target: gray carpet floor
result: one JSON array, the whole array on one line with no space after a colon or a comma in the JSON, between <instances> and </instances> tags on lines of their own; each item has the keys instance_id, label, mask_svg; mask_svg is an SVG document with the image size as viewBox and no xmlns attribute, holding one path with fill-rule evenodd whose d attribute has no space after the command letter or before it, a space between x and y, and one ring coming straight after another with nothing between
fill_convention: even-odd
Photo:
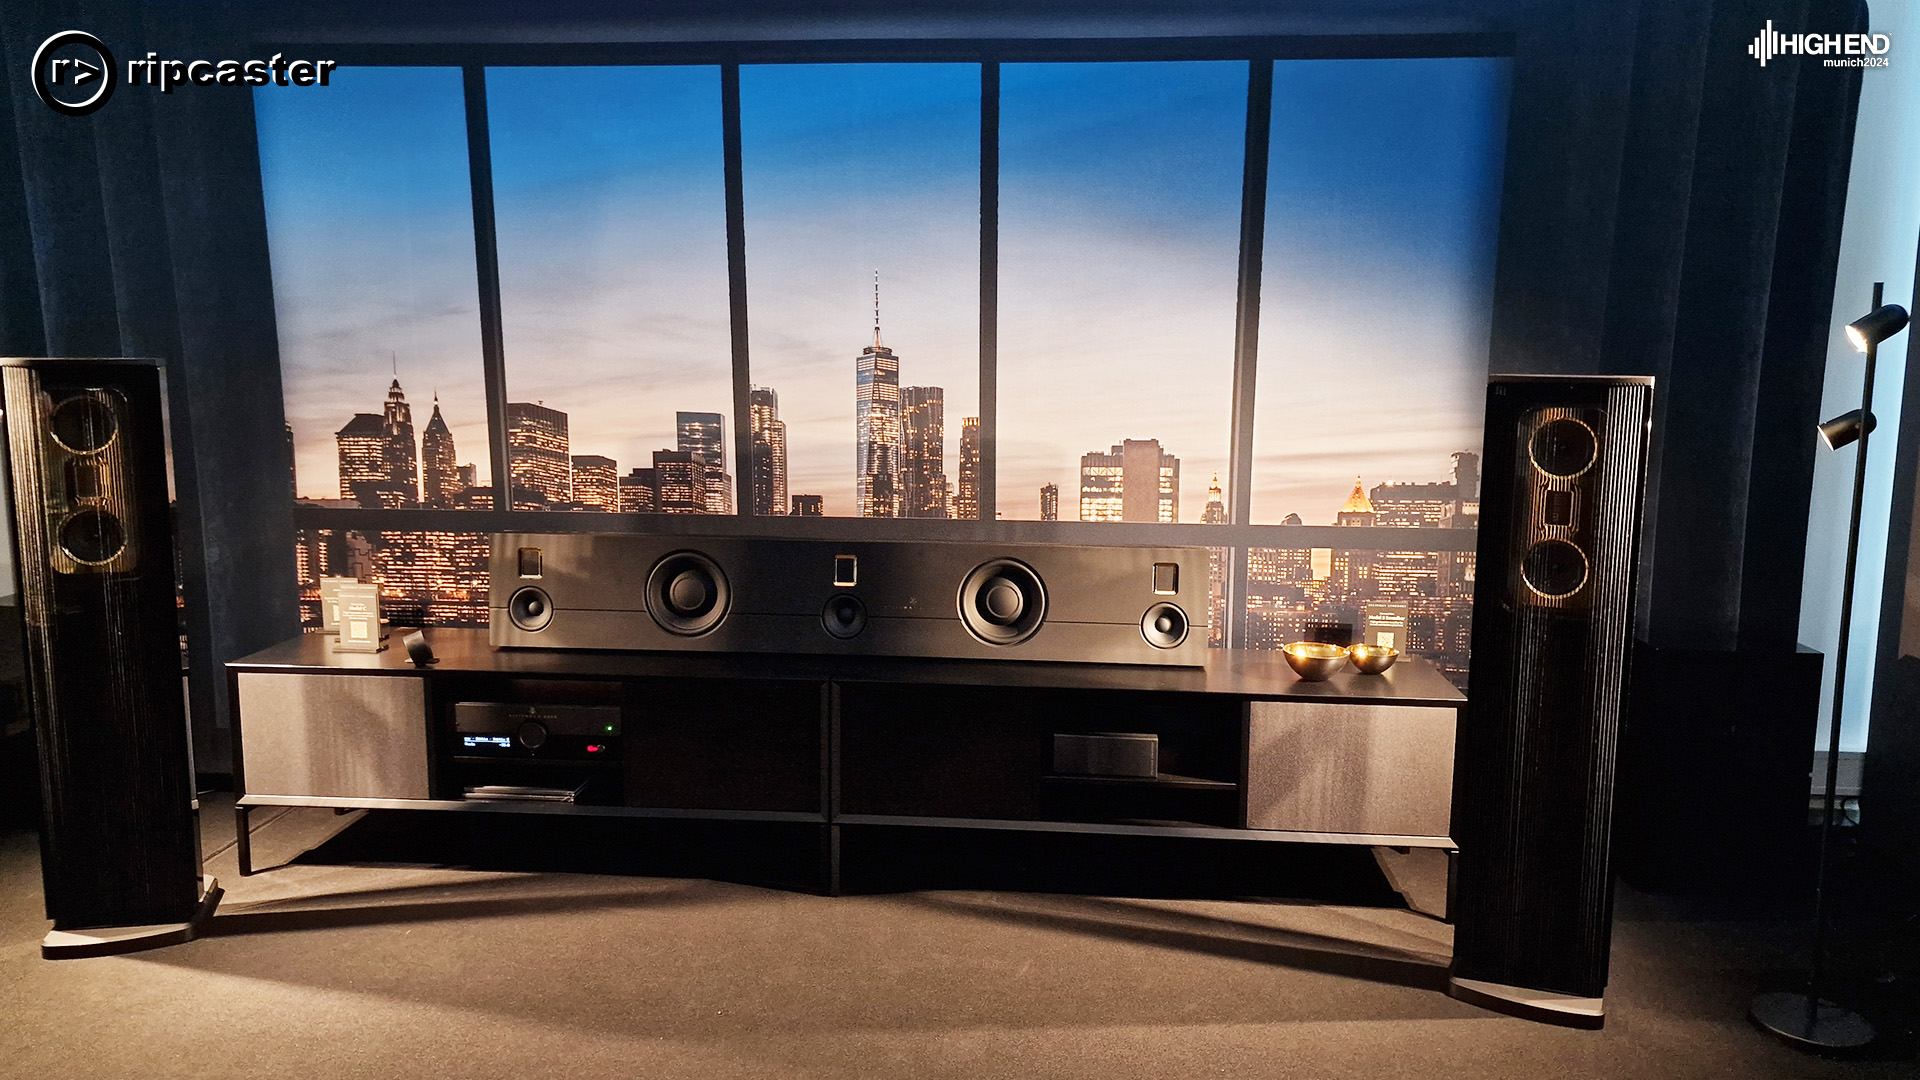
<instances>
[{"instance_id":1,"label":"gray carpet floor","mask_svg":"<svg viewBox=\"0 0 1920 1080\"><path fill-rule=\"evenodd\" d=\"M1743 1009L1765 972L1795 967L1804 933L1795 925L1682 921L1623 896L1604 1031L1565 1030L1495 1015L1444 996L1451 927L1408 910L1301 903L1146 899L961 891L830 898L705 880L452 870L425 866L286 863L354 820L317 809L256 814L255 877L236 876L229 810L217 800L204 813L209 869L228 891L207 938L129 957L43 962L37 844L30 833L0 835L0 1077L312 1077L1230 1077L1915 1077L1913 1061L1842 1062L1810 1057L1776 1044L1747 1025Z\"/></svg>"}]
</instances>

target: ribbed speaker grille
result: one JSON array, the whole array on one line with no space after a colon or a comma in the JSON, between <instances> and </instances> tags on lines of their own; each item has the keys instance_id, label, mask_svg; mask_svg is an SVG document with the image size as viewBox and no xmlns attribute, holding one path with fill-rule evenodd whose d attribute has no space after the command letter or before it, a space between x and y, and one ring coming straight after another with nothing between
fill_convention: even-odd
<instances>
[{"instance_id":1,"label":"ribbed speaker grille","mask_svg":"<svg viewBox=\"0 0 1920 1080\"><path fill-rule=\"evenodd\" d=\"M1490 390L1473 640L1470 702L1461 740L1455 832L1460 845L1454 974L1461 977L1585 996L1600 996L1606 984L1611 915L1609 846L1618 728L1623 708L1651 388L1645 381L1592 378L1496 380ZM1588 417L1599 437L1598 461L1574 481L1575 525L1558 533L1585 553L1591 567L1577 603L1548 601L1525 587L1521 570L1528 551L1541 540L1538 506L1545 483L1529 452L1529 437L1543 421L1577 413Z\"/></svg>"}]
</instances>

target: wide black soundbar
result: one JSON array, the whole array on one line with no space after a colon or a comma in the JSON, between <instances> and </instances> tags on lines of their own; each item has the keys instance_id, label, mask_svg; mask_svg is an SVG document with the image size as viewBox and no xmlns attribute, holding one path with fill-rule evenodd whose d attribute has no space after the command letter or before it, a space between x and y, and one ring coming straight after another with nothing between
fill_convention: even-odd
<instances>
[{"instance_id":1,"label":"wide black soundbar","mask_svg":"<svg viewBox=\"0 0 1920 1080\"><path fill-rule=\"evenodd\" d=\"M495 646L579 649L811 653L1201 666L1208 646L1208 561L1206 548L816 540L592 534L501 533L493 536L490 640Z\"/></svg>"}]
</instances>

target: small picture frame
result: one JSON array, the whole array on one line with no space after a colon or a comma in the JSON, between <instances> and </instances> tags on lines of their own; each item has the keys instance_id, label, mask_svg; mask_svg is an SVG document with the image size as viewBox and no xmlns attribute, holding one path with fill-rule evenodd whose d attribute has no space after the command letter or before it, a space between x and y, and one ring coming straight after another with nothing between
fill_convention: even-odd
<instances>
[{"instance_id":1,"label":"small picture frame","mask_svg":"<svg viewBox=\"0 0 1920 1080\"><path fill-rule=\"evenodd\" d=\"M319 579L321 622L321 633L337 635L340 629L338 589L343 585L359 584L358 579L350 577L324 577Z\"/></svg>"},{"instance_id":2,"label":"small picture frame","mask_svg":"<svg viewBox=\"0 0 1920 1080\"><path fill-rule=\"evenodd\" d=\"M384 646L384 631L380 622L378 585L355 582L341 584L336 587L339 609L339 639L333 651L345 653L378 653Z\"/></svg>"}]
</instances>

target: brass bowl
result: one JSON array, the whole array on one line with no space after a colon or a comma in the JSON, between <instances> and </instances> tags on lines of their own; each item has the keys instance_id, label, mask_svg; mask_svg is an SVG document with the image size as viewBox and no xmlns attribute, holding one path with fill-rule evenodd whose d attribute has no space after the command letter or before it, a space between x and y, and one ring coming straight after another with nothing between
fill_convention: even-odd
<instances>
[{"instance_id":1,"label":"brass bowl","mask_svg":"<svg viewBox=\"0 0 1920 1080\"><path fill-rule=\"evenodd\" d=\"M1348 659L1348 650L1336 645L1302 641L1286 645L1282 651L1287 662L1303 681L1324 681L1336 672Z\"/></svg>"},{"instance_id":2,"label":"brass bowl","mask_svg":"<svg viewBox=\"0 0 1920 1080\"><path fill-rule=\"evenodd\" d=\"M1350 646L1348 654L1353 664L1359 671L1369 674L1380 674L1391 668L1398 658L1399 652L1390 647L1360 643Z\"/></svg>"}]
</instances>

